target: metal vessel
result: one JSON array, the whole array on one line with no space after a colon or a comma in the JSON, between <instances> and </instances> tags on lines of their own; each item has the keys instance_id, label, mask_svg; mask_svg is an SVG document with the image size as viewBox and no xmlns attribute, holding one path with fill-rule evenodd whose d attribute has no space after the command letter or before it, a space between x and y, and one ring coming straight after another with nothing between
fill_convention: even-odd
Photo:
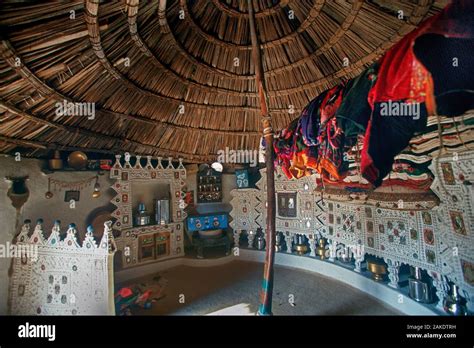
<instances>
[{"instance_id":1,"label":"metal vessel","mask_svg":"<svg viewBox=\"0 0 474 348\"><path fill-rule=\"evenodd\" d=\"M373 278L374 280L379 282L384 280L384 277L387 273L387 268L385 264L381 262L374 260L369 260L371 261L367 261L367 269L373 274Z\"/></svg>"},{"instance_id":2,"label":"metal vessel","mask_svg":"<svg viewBox=\"0 0 474 348\"><path fill-rule=\"evenodd\" d=\"M466 301L459 294L458 287L453 283L451 290L451 294L447 296L444 300L443 305L445 311L450 314L456 316L463 316L467 315Z\"/></svg>"},{"instance_id":3,"label":"metal vessel","mask_svg":"<svg viewBox=\"0 0 474 348\"><path fill-rule=\"evenodd\" d=\"M259 250L263 250L264 248L265 241L262 235L259 235L257 238L257 249Z\"/></svg>"},{"instance_id":4,"label":"metal vessel","mask_svg":"<svg viewBox=\"0 0 474 348\"><path fill-rule=\"evenodd\" d=\"M316 254L321 258L319 259L324 260L326 257L326 242L324 238L320 238L318 242L318 245L316 249Z\"/></svg>"},{"instance_id":5,"label":"metal vessel","mask_svg":"<svg viewBox=\"0 0 474 348\"><path fill-rule=\"evenodd\" d=\"M432 302L432 296L430 286L427 282L422 279L421 269L419 267L415 267L413 276L409 277L409 296L417 302L428 303Z\"/></svg>"},{"instance_id":6,"label":"metal vessel","mask_svg":"<svg viewBox=\"0 0 474 348\"><path fill-rule=\"evenodd\" d=\"M140 203L138 207L138 210L136 215L135 216L135 225L137 226L141 226L148 225L150 222L150 216L146 210L145 204L144 203Z\"/></svg>"},{"instance_id":7,"label":"metal vessel","mask_svg":"<svg viewBox=\"0 0 474 348\"><path fill-rule=\"evenodd\" d=\"M160 224L165 225L169 223L170 223L170 203L169 199L156 199L154 203L155 207L155 220L157 224Z\"/></svg>"},{"instance_id":8,"label":"metal vessel","mask_svg":"<svg viewBox=\"0 0 474 348\"><path fill-rule=\"evenodd\" d=\"M307 253L308 249L308 247L304 241L303 236L301 235L297 235L295 239L296 243L295 246L295 250L299 256L301 256Z\"/></svg>"},{"instance_id":9,"label":"metal vessel","mask_svg":"<svg viewBox=\"0 0 474 348\"><path fill-rule=\"evenodd\" d=\"M280 252L282 249L281 241L281 237L280 232L279 234L277 231L276 236L275 251L278 252Z\"/></svg>"}]
</instances>

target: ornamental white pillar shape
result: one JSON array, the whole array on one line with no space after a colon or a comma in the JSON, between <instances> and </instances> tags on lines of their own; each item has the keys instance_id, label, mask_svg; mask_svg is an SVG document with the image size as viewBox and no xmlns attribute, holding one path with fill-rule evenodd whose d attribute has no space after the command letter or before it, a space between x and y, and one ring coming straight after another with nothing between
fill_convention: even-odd
<instances>
[{"instance_id":1,"label":"ornamental white pillar shape","mask_svg":"<svg viewBox=\"0 0 474 348\"><path fill-rule=\"evenodd\" d=\"M333 240L329 240L329 257L328 261L333 262L335 261L337 246L337 242Z\"/></svg>"},{"instance_id":2,"label":"ornamental white pillar shape","mask_svg":"<svg viewBox=\"0 0 474 348\"><path fill-rule=\"evenodd\" d=\"M287 253L291 254L292 252L292 243L293 237L291 233L286 234L285 232L285 236L286 248Z\"/></svg>"},{"instance_id":3,"label":"ornamental white pillar shape","mask_svg":"<svg viewBox=\"0 0 474 348\"><path fill-rule=\"evenodd\" d=\"M256 234L256 232L252 230L250 230L247 232L248 240L248 246L249 248L253 248L254 239Z\"/></svg>"},{"instance_id":4,"label":"ornamental white pillar shape","mask_svg":"<svg viewBox=\"0 0 474 348\"><path fill-rule=\"evenodd\" d=\"M443 304L444 298L448 295L449 287L446 277L436 272L430 271L429 273L430 275L433 279L433 285L436 289L436 295L439 299L437 304L436 307L444 312Z\"/></svg>"},{"instance_id":5,"label":"ornamental white pillar shape","mask_svg":"<svg viewBox=\"0 0 474 348\"><path fill-rule=\"evenodd\" d=\"M240 240L241 230L234 230L233 233L234 243L234 247L239 247L240 245Z\"/></svg>"},{"instance_id":6,"label":"ornamental white pillar shape","mask_svg":"<svg viewBox=\"0 0 474 348\"><path fill-rule=\"evenodd\" d=\"M393 261L389 259L387 259L388 269L389 286L396 289L400 288L399 283L399 276L400 262L398 261Z\"/></svg>"},{"instance_id":7,"label":"ornamental white pillar shape","mask_svg":"<svg viewBox=\"0 0 474 348\"><path fill-rule=\"evenodd\" d=\"M362 250L357 250L357 251L354 256L355 262L355 266L354 271L358 273L361 273L362 267L362 263L363 263L365 258L365 254L363 252L363 248L362 246Z\"/></svg>"},{"instance_id":8,"label":"ornamental white pillar shape","mask_svg":"<svg viewBox=\"0 0 474 348\"><path fill-rule=\"evenodd\" d=\"M310 249L310 255L311 257L315 257L316 255L315 250L316 252L316 240L314 235L310 235L308 239L308 241Z\"/></svg>"}]
</instances>

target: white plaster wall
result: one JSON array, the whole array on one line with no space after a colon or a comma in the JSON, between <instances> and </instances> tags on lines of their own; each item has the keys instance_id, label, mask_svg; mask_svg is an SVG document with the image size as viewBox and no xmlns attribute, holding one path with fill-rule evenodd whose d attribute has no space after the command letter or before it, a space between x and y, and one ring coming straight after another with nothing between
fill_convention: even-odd
<instances>
[{"instance_id":1,"label":"white plaster wall","mask_svg":"<svg viewBox=\"0 0 474 348\"><path fill-rule=\"evenodd\" d=\"M49 231L55 219L60 219L63 231L71 221L76 224L81 236L85 231L87 217L92 210L108 204L114 193L110 188L111 182L107 171L99 179L102 195L98 198L92 198L93 184L81 191L80 198L75 209L69 208L69 204L64 201L64 192L54 192L54 197L48 200L44 196L48 186L48 177L71 182L83 180L94 176L96 172L58 172L48 175L41 172L41 168L47 164L43 161L35 159L23 159L18 163L12 156L0 155L0 221L2 229L0 231L0 244L11 242L15 234L16 210L12 205L7 193L11 183L5 180L5 176L29 176L27 183L30 195L20 212L19 220L31 219L34 224L38 218L43 218L45 227ZM9 282L8 271L11 259L5 258L0 258L0 315L7 314L8 287Z\"/></svg>"}]
</instances>

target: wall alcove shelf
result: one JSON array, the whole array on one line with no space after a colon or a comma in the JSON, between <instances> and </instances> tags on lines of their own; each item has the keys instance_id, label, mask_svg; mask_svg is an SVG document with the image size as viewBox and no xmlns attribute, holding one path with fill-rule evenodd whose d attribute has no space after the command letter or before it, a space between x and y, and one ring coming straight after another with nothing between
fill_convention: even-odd
<instances>
[{"instance_id":1,"label":"wall alcove shelf","mask_svg":"<svg viewBox=\"0 0 474 348\"><path fill-rule=\"evenodd\" d=\"M180 158L178 165L174 166L171 157L164 161L160 156L157 162L151 156L147 156L145 161L141 161L142 156L127 157L123 160L121 155L117 155L116 160L110 171L110 178L116 181L111 187L117 194L111 201L117 208L112 212L112 216L115 220L113 228L121 233L116 239L121 268L126 268L177 257L184 256L184 220L187 215L185 211L186 205L183 200L186 175L186 170ZM156 199L167 198L169 203L167 211L168 219L157 221ZM145 220L142 225L136 224L137 210L140 206L148 212L143 214Z\"/></svg>"}]
</instances>

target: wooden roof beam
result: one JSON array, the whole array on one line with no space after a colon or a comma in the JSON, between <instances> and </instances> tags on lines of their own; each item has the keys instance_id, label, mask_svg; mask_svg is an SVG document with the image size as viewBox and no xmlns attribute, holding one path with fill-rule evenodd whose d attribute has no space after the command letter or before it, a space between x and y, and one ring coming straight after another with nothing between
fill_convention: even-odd
<instances>
[{"instance_id":1,"label":"wooden roof beam","mask_svg":"<svg viewBox=\"0 0 474 348\"><path fill-rule=\"evenodd\" d=\"M64 100L74 103L78 102L62 94L49 86L37 76L24 64L16 66L15 58L19 57L8 40L1 40L0 54L12 69L18 72L17 73L28 81L38 92L44 96L52 96L56 101L61 102ZM258 131L230 131L208 128L196 128L183 125L176 125L176 124L163 121L150 119L143 117L132 115L128 115L108 110L97 108L96 113L105 117L112 116L128 120L140 122L156 126L168 127L172 129L181 129L186 128L187 130L217 134L238 135L249 135L258 136ZM248 111L244 109L243 111Z\"/></svg>"},{"instance_id":2,"label":"wooden roof beam","mask_svg":"<svg viewBox=\"0 0 474 348\"><path fill-rule=\"evenodd\" d=\"M300 1L298 0L281 0L278 4L270 8L268 8L255 14L255 18L260 18L272 15L280 11L285 7L290 4L288 3ZM232 17L241 17L248 18L248 13L239 11L232 8L224 5L218 0L212 0L213 4L217 8L221 11Z\"/></svg>"},{"instance_id":3,"label":"wooden roof beam","mask_svg":"<svg viewBox=\"0 0 474 348\"><path fill-rule=\"evenodd\" d=\"M264 274L260 296L260 305L258 310L258 314L263 315L272 315L272 304L275 249L276 227L276 208L274 172L274 151L273 147L274 133L271 116L269 112L268 101L262 58L253 10L252 0L247 0L249 15L249 23L252 46L252 57L255 68L255 76L260 102L263 131L263 136L265 140L266 146L265 154L267 195L266 200L266 223L265 230L267 247L266 248L264 270Z\"/></svg>"},{"instance_id":4,"label":"wooden roof beam","mask_svg":"<svg viewBox=\"0 0 474 348\"><path fill-rule=\"evenodd\" d=\"M70 133L72 135L77 134L98 140L112 141L115 145L111 148L118 149L127 148L127 145L131 145L140 148L146 149L150 152L160 152L175 156L188 158L191 157L204 160L213 157L213 155L206 155L187 153L161 148L148 144L141 143L130 139L121 139L101 133L88 130L80 127L72 126L68 126L55 122L46 120L30 114L11 105L0 99L0 108L4 109L13 114L19 117L25 118L33 122L48 126L64 132Z\"/></svg>"},{"instance_id":5,"label":"wooden roof beam","mask_svg":"<svg viewBox=\"0 0 474 348\"><path fill-rule=\"evenodd\" d=\"M303 21L297 30L281 38L259 44L261 48L266 49L289 42L295 39L300 33L305 31L308 27L312 26L323 6L326 0L316 0L308 16ZM251 51L252 47L251 45L241 45L222 41L205 32L196 22L189 11L187 0L180 0L180 5L185 14L184 20L196 29L195 32L208 41L225 48L247 51ZM249 15L245 14L246 18ZM281 8L277 9L281 11ZM271 73L271 70L267 71Z\"/></svg>"},{"instance_id":6,"label":"wooden roof beam","mask_svg":"<svg viewBox=\"0 0 474 348\"><path fill-rule=\"evenodd\" d=\"M207 93L213 93L218 94L231 95L239 97L243 96L255 98L255 92L244 92L216 87L201 84L187 79L181 76L173 70L163 65L156 55L151 51L138 32L137 21L139 6L139 0L127 0L129 31L133 41L135 44L145 56L149 58L153 65L154 65L163 71L163 73L173 79L179 80L184 85L188 87L196 88Z\"/></svg>"},{"instance_id":7,"label":"wooden roof beam","mask_svg":"<svg viewBox=\"0 0 474 348\"><path fill-rule=\"evenodd\" d=\"M101 148L96 148L72 146L56 143L52 143L35 140L27 140L9 137L0 135L0 142L2 142L24 147L33 148L50 151L50 150L73 151L78 151L99 153L106 154L116 155L119 150L124 151L123 149L115 150L109 150ZM157 155L151 153L143 152L138 152L135 154L144 156L151 155L156 157ZM202 160L191 159L187 159L186 162L191 163L202 163Z\"/></svg>"},{"instance_id":8,"label":"wooden roof beam","mask_svg":"<svg viewBox=\"0 0 474 348\"><path fill-rule=\"evenodd\" d=\"M177 40L174 36L169 26L166 15L167 0L160 0L158 11L159 22L163 33L165 34L173 48L177 50L182 56L192 64L205 70L209 73L218 75L222 78L231 78L239 80L253 80L255 76L251 75L241 75L224 70L214 67L208 65L198 60L187 52Z\"/></svg>"},{"instance_id":9,"label":"wooden roof beam","mask_svg":"<svg viewBox=\"0 0 474 348\"><path fill-rule=\"evenodd\" d=\"M13 138L1 135L0 136L0 142L3 142L13 144L19 146L37 148L46 150L49 149L49 143L41 142L32 140L28 140Z\"/></svg>"},{"instance_id":10,"label":"wooden roof beam","mask_svg":"<svg viewBox=\"0 0 474 348\"><path fill-rule=\"evenodd\" d=\"M118 69L113 66L107 57L101 43L99 26L98 21L98 14L99 0L85 0L86 9L84 14L89 34L89 38L92 48L101 64L112 77L124 84L127 88L152 98L156 98L166 103L170 103L177 106L184 105L192 108L203 109L207 110L217 108L228 110L235 110L240 111L246 109L257 111L258 108L234 105L235 106L219 105L205 105L161 95L137 85L137 84L121 73Z\"/></svg>"}]
</instances>

